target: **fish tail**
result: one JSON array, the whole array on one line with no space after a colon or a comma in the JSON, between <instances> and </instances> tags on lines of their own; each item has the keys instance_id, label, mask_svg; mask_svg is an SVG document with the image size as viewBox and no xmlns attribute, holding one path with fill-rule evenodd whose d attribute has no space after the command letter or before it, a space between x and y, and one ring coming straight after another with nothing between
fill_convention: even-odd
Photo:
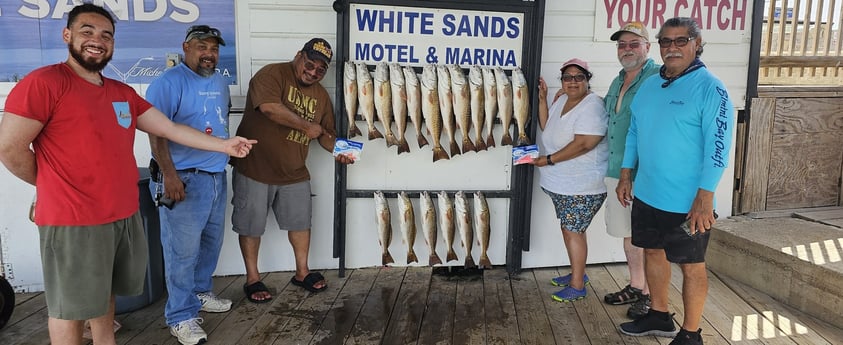
<instances>
[{"instance_id":1,"label":"fish tail","mask_svg":"<svg viewBox=\"0 0 843 345\"><path fill-rule=\"evenodd\" d=\"M371 140L377 139L379 138L383 138L383 136L380 132L376 127L372 126L373 127L370 127L368 134L368 139Z\"/></svg>"},{"instance_id":2,"label":"fish tail","mask_svg":"<svg viewBox=\"0 0 843 345\"><path fill-rule=\"evenodd\" d=\"M486 146L489 148L495 147L495 140L493 134L490 132L488 136L487 135Z\"/></svg>"},{"instance_id":3,"label":"fish tail","mask_svg":"<svg viewBox=\"0 0 843 345\"><path fill-rule=\"evenodd\" d=\"M453 248L452 247L447 251L446 262L448 262L458 260L458 257Z\"/></svg>"},{"instance_id":4,"label":"fish tail","mask_svg":"<svg viewBox=\"0 0 843 345\"><path fill-rule=\"evenodd\" d=\"M413 263L417 263L418 261L418 259L414 251L411 249L407 254L407 264Z\"/></svg>"},{"instance_id":5,"label":"fish tail","mask_svg":"<svg viewBox=\"0 0 843 345\"><path fill-rule=\"evenodd\" d=\"M513 144L513 141L511 136L508 130L505 129L505 130L500 143L502 146L511 145Z\"/></svg>"},{"instance_id":6,"label":"fish tail","mask_svg":"<svg viewBox=\"0 0 843 345\"><path fill-rule=\"evenodd\" d=\"M401 138L398 143L398 154L400 154L405 152L409 153L410 151L410 149L408 143L405 138Z\"/></svg>"},{"instance_id":7,"label":"fish tail","mask_svg":"<svg viewBox=\"0 0 843 345\"><path fill-rule=\"evenodd\" d=\"M361 131L360 130L355 123L351 122L348 131L348 138L352 138L358 135L362 135Z\"/></svg>"},{"instance_id":8,"label":"fish tail","mask_svg":"<svg viewBox=\"0 0 843 345\"><path fill-rule=\"evenodd\" d=\"M474 144L468 136L467 136L463 139L462 148L462 152L466 153L464 152L476 151L475 145Z\"/></svg>"},{"instance_id":9,"label":"fish tail","mask_svg":"<svg viewBox=\"0 0 843 345\"><path fill-rule=\"evenodd\" d=\"M424 135L420 132L419 131L417 140L418 142L418 147L421 148L429 144L429 143Z\"/></svg>"},{"instance_id":10,"label":"fish tail","mask_svg":"<svg viewBox=\"0 0 843 345\"><path fill-rule=\"evenodd\" d=\"M464 263L464 268L468 269L472 268L476 268L477 266L474 261L470 253L466 256Z\"/></svg>"},{"instance_id":11,"label":"fish tail","mask_svg":"<svg viewBox=\"0 0 843 345\"><path fill-rule=\"evenodd\" d=\"M449 157L447 152L440 146L441 147L435 147L433 150L433 162L443 159L447 160L451 157Z\"/></svg>"},{"instance_id":12,"label":"fish tail","mask_svg":"<svg viewBox=\"0 0 843 345\"><path fill-rule=\"evenodd\" d=\"M393 133L389 132L386 136L387 147L398 145L398 141Z\"/></svg>"},{"instance_id":13,"label":"fish tail","mask_svg":"<svg viewBox=\"0 0 843 345\"><path fill-rule=\"evenodd\" d=\"M485 150L487 150L486 143L481 139L483 138L478 137L476 142L474 151L477 152Z\"/></svg>"},{"instance_id":14,"label":"fish tail","mask_svg":"<svg viewBox=\"0 0 843 345\"><path fill-rule=\"evenodd\" d=\"M382 265L385 266L390 263L394 263L394 260L388 250L386 252L382 254Z\"/></svg>"},{"instance_id":15,"label":"fish tail","mask_svg":"<svg viewBox=\"0 0 843 345\"><path fill-rule=\"evenodd\" d=\"M484 269L491 269L492 267L490 260L487 255L483 254L481 254L479 261L479 268Z\"/></svg>"},{"instance_id":16,"label":"fish tail","mask_svg":"<svg viewBox=\"0 0 843 345\"><path fill-rule=\"evenodd\" d=\"M519 134L517 141L515 146L521 146L530 145L531 143L530 139L528 138L526 134Z\"/></svg>"},{"instance_id":17,"label":"fish tail","mask_svg":"<svg viewBox=\"0 0 843 345\"><path fill-rule=\"evenodd\" d=\"M452 156L460 155L461 153L459 146L455 141L451 141L450 145L450 149L451 155Z\"/></svg>"},{"instance_id":18,"label":"fish tail","mask_svg":"<svg viewBox=\"0 0 843 345\"><path fill-rule=\"evenodd\" d=\"M429 266L433 266L438 264L442 264L441 258L439 257L437 253L433 252L429 257Z\"/></svg>"}]
</instances>

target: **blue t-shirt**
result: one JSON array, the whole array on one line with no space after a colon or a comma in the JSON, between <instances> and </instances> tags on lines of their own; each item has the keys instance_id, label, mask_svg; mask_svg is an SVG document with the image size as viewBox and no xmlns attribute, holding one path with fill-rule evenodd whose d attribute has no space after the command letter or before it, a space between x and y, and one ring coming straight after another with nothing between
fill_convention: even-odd
<instances>
[{"instance_id":1,"label":"blue t-shirt","mask_svg":"<svg viewBox=\"0 0 843 345\"><path fill-rule=\"evenodd\" d=\"M190 69L186 64L182 63L166 71L149 85L146 95L146 99L174 122L186 125L222 139L229 139L229 119L230 95L228 86L222 76L216 73L209 77L202 77ZM220 172L224 170L229 158L225 153L212 152L192 148L170 141L169 146L170 155L177 170L196 168L211 172Z\"/></svg>"},{"instance_id":2,"label":"blue t-shirt","mask_svg":"<svg viewBox=\"0 0 843 345\"><path fill-rule=\"evenodd\" d=\"M632 119L628 133L622 168L632 168L638 162L638 169L633 191L635 197L660 210L678 213L688 213L699 188L714 192L728 163L734 123L734 108L723 83L706 68L700 68L676 80L667 87L662 89L663 78L656 74L644 81L632 103Z\"/></svg>"}]
</instances>

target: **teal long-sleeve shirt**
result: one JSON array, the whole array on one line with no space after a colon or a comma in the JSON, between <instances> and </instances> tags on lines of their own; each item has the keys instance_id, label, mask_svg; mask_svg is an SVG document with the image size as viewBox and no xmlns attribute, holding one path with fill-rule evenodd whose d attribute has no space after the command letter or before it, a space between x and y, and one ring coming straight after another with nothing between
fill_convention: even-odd
<instances>
[{"instance_id":1,"label":"teal long-sleeve shirt","mask_svg":"<svg viewBox=\"0 0 843 345\"><path fill-rule=\"evenodd\" d=\"M612 82L604 99L604 105L609 116L607 138L609 149L609 153L607 177L619 178L624 154L624 149L629 126L631 119L631 111L630 106L642 83L649 77L654 74L658 74L660 65L656 64L653 59L649 58L641 68L641 70L631 83L624 95L619 108L617 106L619 97L626 73L626 71L622 69L619 74Z\"/></svg>"},{"instance_id":2,"label":"teal long-sleeve shirt","mask_svg":"<svg viewBox=\"0 0 843 345\"><path fill-rule=\"evenodd\" d=\"M637 174L633 192L635 197L660 210L678 213L688 213L699 188L714 192L729 161L734 123L734 108L723 83L706 68L700 68L674 81L666 89L661 86L666 81L656 74L644 81L631 105L632 117L628 134L622 168L634 168L637 162Z\"/></svg>"}]
</instances>

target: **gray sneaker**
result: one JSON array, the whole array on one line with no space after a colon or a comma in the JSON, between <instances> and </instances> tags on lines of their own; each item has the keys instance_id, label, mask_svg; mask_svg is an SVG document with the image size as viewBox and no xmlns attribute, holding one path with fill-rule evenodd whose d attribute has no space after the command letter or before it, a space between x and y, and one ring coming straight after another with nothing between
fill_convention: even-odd
<instances>
[{"instance_id":1,"label":"gray sneaker","mask_svg":"<svg viewBox=\"0 0 843 345\"><path fill-rule=\"evenodd\" d=\"M197 297L200 301L202 305L200 311L216 313L225 312L229 311L231 309L232 301L230 300L221 298L215 295L211 291L206 293L198 293Z\"/></svg>"},{"instance_id":2,"label":"gray sneaker","mask_svg":"<svg viewBox=\"0 0 843 345\"><path fill-rule=\"evenodd\" d=\"M180 344L187 345L193 345L202 344L207 341L207 334L199 325L204 322L202 318L193 318L180 322L175 325L170 327L170 333L177 338Z\"/></svg>"}]
</instances>

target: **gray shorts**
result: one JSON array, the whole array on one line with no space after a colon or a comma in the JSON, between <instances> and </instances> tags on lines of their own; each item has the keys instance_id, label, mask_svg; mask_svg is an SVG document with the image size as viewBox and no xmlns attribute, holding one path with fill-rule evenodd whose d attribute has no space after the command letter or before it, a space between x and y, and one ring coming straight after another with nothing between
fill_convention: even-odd
<instances>
[{"instance_id":1,"label":"gray shorts","mask_svg":"<svg viewBox=\"0 0 843 345\"><path fill-rule=\"evenodd\" d=\"M310 230L312 213L311 190L310 182L306 181L289 185L272 185L261 183L234 171L232 175L232 184L233 194L232 203L233 207L232 220L233 230L242 236L257 237L264 235L268 213L271 209L281 230L294 231Z\"/></svg>"},{"instance_id":2,"label":"gray shorts","mask_svg":"<svg viewBox=\"0 0 843 345\"><path fill-rule=\"evenodd\" d=\"M135 212L134 216L107 224L91 226L39 226L41 258L44 275L45 293L49 317L66 320L85 320L94 318L107 314L111 295L140 295L143 291L148 258L147 241L139 212Z\"/></svg>"}]
</instances>

